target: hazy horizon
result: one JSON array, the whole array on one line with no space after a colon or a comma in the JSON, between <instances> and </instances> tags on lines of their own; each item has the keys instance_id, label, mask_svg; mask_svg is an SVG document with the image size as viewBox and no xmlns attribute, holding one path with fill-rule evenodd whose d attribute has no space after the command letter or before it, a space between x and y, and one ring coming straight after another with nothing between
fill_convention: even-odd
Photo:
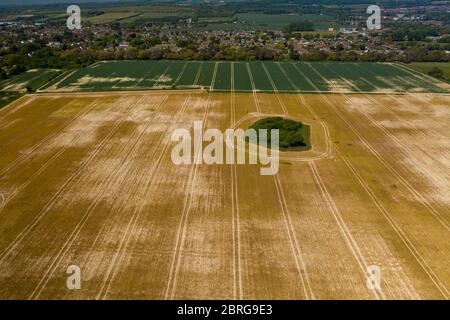
<instances>
[{"instance_id":1,"label":"hazy horizon","mask_svg":"<svg viewBox=\"0 0 450 320\"><path fill-rule=\"evenodd\" d=\"M71 3L69 4L90 3L96 3L119 2L129 2L132 0L0 0L0 6L18 6L41 5L60 4L64 4Z\"/></svg>"}]
</instances>

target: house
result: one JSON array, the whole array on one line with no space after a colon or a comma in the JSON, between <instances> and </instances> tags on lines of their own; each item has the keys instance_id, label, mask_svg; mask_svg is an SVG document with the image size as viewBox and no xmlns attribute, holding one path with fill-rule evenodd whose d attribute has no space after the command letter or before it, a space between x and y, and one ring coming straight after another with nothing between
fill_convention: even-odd
<instances>
[{"instance_id":1,"label":"house","mask_svg":"<svg viewBox=\"0 0 450 320\"><path fill-rule=\"evenodd\" d=\"M118 46L118 49L125 50L129 48L129 43L127 42L122 42L124 43L120 43Z\"/></svg>"}]
</instances>

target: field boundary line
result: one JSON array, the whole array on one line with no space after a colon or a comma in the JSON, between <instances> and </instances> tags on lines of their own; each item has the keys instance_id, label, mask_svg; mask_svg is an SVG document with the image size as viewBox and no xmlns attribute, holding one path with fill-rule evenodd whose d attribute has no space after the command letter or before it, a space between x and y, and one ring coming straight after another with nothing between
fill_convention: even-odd
<instances>
[{"instance_id":1,"label":"field boundary line","mask_svg":"<svg viewBox=\"0 0 450 320\"><path fill-rule=\"evenodd\" d=\"M54 87L54 90L58 90L58 88L56 86L58 85L72 75L75 74L78 69L73 69L75 70L68 70L67 72L63 72L60 76L58 76L54 79L46 84L44 88L41 90L38 91L40 92L45 92L45 90L50 89Z\"/></svg>"},{"instance_id":2,"label":"field boundary line","mask_svg":"<svg viewBox=\"0 0 450 320\"><path fill-rule=\"evenodd\" d=\"M389 169L389 165L384 162L383 163L384 159L380 159L377 151L372 148L353 126L349 121L342 116L336 109L329 99L325 96L324 95L320 95L322 99L323 100L331 107L342 121L344 121L351 130L361 141L365 146L379 161L385 165L385 167ZM399 178L395 173L395 169L393 173L391 170L391 174L392 173ZM437 288L440 290L442 289Z\"/></svg>"},{"instance_id":3,"label":"field boundary line","mask_svg":"<svg viewBox=\"0 0 450 320\"><path fill-rule=\"evenodd\" d=\"M85 159L82 163L72 175L66 181L50 199L42 209L35 216L34 220L25 227L8 246L0 255L0 264L3 262L7 255L11 253L15 248L31 231L37 223L41 220L56 201L66 186L75 179L78 175L90 162L98 153L102 149L104 145L112 136L117 130L124 121L124 117L114 125L112 130L102 140L94 149L87 159ZM131 106L128 111L132 110Z\"/></svg>"},{"instance_id":4,"label":"field boundary line","mask_svg":"<svg viewBox=\"0 0 450 320\"><path fill-rule=\"evenodd\" d=\"M427 207L439 222L449 231L450 227L448 223L424 196L418 191L405 179L402 176L401 178L407 187L416 197L423 205ZM411 151L406 145L402 145L398 139L386 128L375 121L372 117L365 113L359 111L359 113L365 117L371 123L382 131L393 141L402 149L403 149L413 162L418 163L417 157L413 155ZM429 177L433 180L436 179L433 177ZM400 175L400 173L397 174Z\"/></svg>"},{"instance_id":5,"label":"field boundary line","mask_svg":"<svg viewBox=\"0 0 450 320\"><path fill-rule=\"evenodd\" d=\"M1 117L0 118L0 122L5 118L12 112L14 112L14 108L19 109L21 108L28 103L31 103L36 98L33 95L25 94L23 95L17 99L12 101L8 104L1 108L0 109L0 113ZM30 100L25 101L21 101L19 100L24 100L26 98L30 98ZM19 104L14 106L14 104L18 104L17 103Z\"/></svg>"},{"instance_id":6,"label":"field boundary line","mask_svg":"<svg viewBox=\"0 0 450 320\"><path fill-rule=\"evenodd\" d=\"M404 147L400 142L397 137L395 137L389 128L387 128L384 126L377 123L375 119L374 119L368 114L358 110L358 112L362 114L364 116L372 123L383 131L384 131L386 135L388 135L391 139L393 141L402 149L407 153L408 153L411 158L416 158L416 162L417 164L418 160L416 157L406 145ZM359 91L367 100L369 100L374 104L380 109L384 109L385 108L368 94L364 93L360 90ZM351 104L351 102L347 96L344 96L345 100L349 103ZM345 81L347 80L341 77L333 70L331 71L335 73L335 74ZM368 81L364 79L361 79L370 85L374 86ZM401 118L395 114L391 112L395 117ZM403 119L402 119L402 121L408 121ZM353 73L352 69L350 71Z\"/></svg>"},{"instance_id":7,"label":"field boundary line","mask_svg":"<svg viewBox=\"0 0 450 320\"><path fill-rule=\"evenodd\" d=\"M435 84L443 84L448 85L448 84L444 82L432 77L425 73L420 72L404 65L399 63L391 63L389 64L396 68L404 71L410 74L416 78L422 81L426 81L426 79L427 79Z\"/></svg>"},{"instance_id":8,"label":"field boundary line","mask_svg":"<svg viewBox=\"0 0 450 320\"><path fill-rule=\"evenodd\" d=\"M246 66L251 83L253 95L257 110L257 113L261 113L261 107L260 109L259 99L257 98L256 91L257 91L256 88L254 81L252 72L250 66L248 62L246 62Z\"/></svg>"},{"instance_id":9,"label":"field boundary line","mask_svg":"<svg viewBox=\"0 0 450 320\"><path fill-rule=\"evenodd\" d=\"M0 175L4 174L10 170L23 160L27 158L30 155L36 150L42 146L48 141L53 138L57 136L65 130L74 122L79 119L84 115L93 110L98 103L94 101L84 107L72 118L65 123L62 128L59 129L55 132L48 135L34 145L28 152L24 153L14 160L4 168L0 171ZM68 106L72 104L69 102Z\"/></svg>"},{"instance_id":10,"label":"field boundary line","mask_svg":"<svg viewBox=\"0 0 450 320\"><path fill-rule=\"evenodd\" d=\"M139 87L141 83L145 80L146 80L147 76L153 71L160 62L161 61L158 61L154 63L153 64L149 69L143 76L134 86L137 87Z\"/></svg>"},{"instance_id":11,"label":"field boundary line","mask_svg":"<svg viewBox=\"0 0 450 320\"><path fill-rule=\"evenodd\" d=\"M367 192L378 209L388 221L391 226L407 247L416 259L427 274L438 287L439 291L443 292L436 282L435 277L440 282L438 277L434 275L433 271L422 257L415 247L411 242L406 235L398 225L387 210L379 200L375 194L367 184L361 176L348 158L341 152L337 146L333 147L337 153L343 160L346 165L352 172L366 192ZM309 112L315 117L318 117L314 110L308 107ZM434 277L431 275L433 273Z\"/></svg>"},{"instance_id":12,"label":"field boundary line","mask_svg":"<svg viewBox=\"0 0 450 320\"><path fill-rule=\"evenodd\" d=\"M199 68L198 68L196 76L194 80L193 86L196 86L200 77L200 75L203 69L204 64L203 60L199 65Z\"/></svg>"},{"instance_id":13,"label":"field boundary line","mask_svg":"<svg viewBox=\"0 0 450 320\"><path fill-rule=\"evenodd\" d=\"M233 245L233 295L235 301L237 299L242 300L244 299L241 263L241 255L240 232L240 212L238 192L237 173L236 165L233 160L231 167L231 182L232 204L232 223ZM234 61L231 65L231 124L233 128L236 122L236 100L234 88L235 88L235 78ZM233 155L234 153L234 147L233 150Z\"/></svg>"},{"instance_id":14,"label":"field boundary line","mask_svg":"<svg viewBox=\"0 0 450 320\"><path fill-rule=\"evenodd\" d=\"M125 232L119 243L119 247L111 261L106 272L106 275L102 282L100 290L96 296L96 300L105 299L116 276L120 265L123 259L123 255L128 245L134 230L136 228L136 224L147 202L143 201L137 210L134 210ZM156 174L169 147L169 136L165 133L175 124L169 124L165 131L161 135L155 148L153 148L153 153L154 155L161 145L164 145L163 149L160 154L153 169L151 171L151 177L146 181L144 195L144 199L147 199L150 188L153 185ZM180 109L176 113L173 117L178 117L184 114L190 104L191 96L189 95L185 100Z\"/></svg>"},{"instance_id":15,"label":"field boundary line","mask_svg":"<svg viewBox=\"0 0 450 320\"><path fill-rule=\"evenodd\" d=\"M299 246L297 238L295 234L295 228L292 223L284 192L282 188L281 182L279 179L278 173L272 177L274 177L274 183L277 193L278 203L280 207L281 211L281 216L285 227L292 252L297 271L302 285L303 292L307 300L314 299L314 295L311 288L308 275L306 270L306 266L303 258L302 251ZM280 97L277 93L277 99L281 105ZM253 98L257 99L257 95L255 91L254 93ZM258 102L255 99L255 103ZM257 112L260 114L262 112ZM276 90L274 86L274 90ZM284 111L288 111L284 109Z\"/></svg>"},{"instance_id":16,"label":"field boundary line","mask_svg":"<svg viewBox=\"0 0 450 320\"><path fill-rule=\"evenodd\" d=\"M48 80L48 81L44 83L35 89L35 91L39 91L39 90L47 85L51 80ZM57 73L61 71L61 69L47 69L47 72L53 71ZM29 83L32 81L30 80L28 83Z\"/></svg>"},{"instance_id":17,"label":"field boundary line","mask_svg":"<svg viewBox=\"0 0 450 320\"><path fill-rule=\"evenodd\" d=\"M406 179L395 169L380 155L378 151L373 148L370 144L356 129L345 117L331 102L325 95L320 95L327 104L331 106L331 107L342 121L344 121L351 130L361 141L368 150L400 181L402 185L410 191L415 198L437 218L440 216L434 208L428 201L424 196L408 183ZM448 229L445 222L443 225ZM443 220L438 219L442 224ZM344 94L344 99L347 99ZM318 72L314 69L313 69L316 73Z\"/></svg>"},{"instance_id":18,"label":"field boundary line","mask_svg":"<svg viewBox=\"0 0 450 320\"><path fill-rule=\"evenodd\" d=\"M320 175L314 162L310 161L309 165L317 184L321 191L322 196L327 204L338 226L342 233L347 244L354 256L357 261L362 273L364 281L366 279L366 269L368 265L364 257L361 252L359 247L352 235L345 222L341 216L337 207L327 189ZM373 290L373 292L378 299L385 299L384 292L380 289L381 290Z\"/></svg>"},{"instance_id":19,"label":"field boundary line","mask_svg":"<svg viewBox=\"0 0 450 320\"><path fill-rule=\"evenodd\" d=\"M70 235L66 240L62 247L54 259L29 297L29 300L33 299L37 299L59 264L62 260L69 249L71 245L78 235L85 223L89 218L92 211L97 205L97 201L103 197L103 193L107 190L105 188L98 193L94 200L88 208L83 215L81 219L72 231ZM109 132L113 134L107 136L108 139L101 140L105 143L115 132L125 120L125 118L121 118L123 119L115 126L113 132ZM120 172L120 168L119 170L115 170L115 174L113 176L113 183L115 182ZM106 181L107 186L111 185L111 180ZM122 161L118 166L120 167L126 161ZM127 111L131 111L133 108L130 106ZM143 96L137 104L139 104L144 98ZM100 148L95 150L100 150L103 145L99 145ZM127 153L127 157L128 155L131 153Z\"/></svg>"},{"instance_id":20,"label":"field boundary line","mask_svg":"<svg viewBox=\"0 0 450 320\"><path fill-rule=\"evenodd\" d=\"M166 75L166 74L169 70L173 64L173 61L171 61L165 69L158 77L157 79L160 79L162 75L163 76ZM152 87L157 87L162 81L160 80L159 82L158 80L156 81L155 82Z\"/></svg>"},{"instance_id":21,"label":"field boundary line","mask_svg":"<svg viewBox=\"0 0 450 320\"><path fill-rule=\"evenodd\" d=\"M60 75L57 76L53 79L49 81L35 91L38 92L43 92L46 88L51 86L58 81L59 83L59 78L62 78L69 74L74 72L74 70L65 70L67 71L63 71Z\"/></svg>"},{"instance_id":22,"label":"field boundary line","mask_svg":"<svg viewBox=\"0 0 450 320\"><path fill-rule=\"evenodd\" d=\"M295 262L298 273L302 284L303 292L307 300L315 299L314 296L309 279L305 263L303 258L303 254L298 243L298 240L295 233L295 227L294 227L291 219L289 210L286 199L278 173L273 176L278 198L278 201L281 208L283 220L286 228L292 252L295 258Z\"/></svg>"},{"instance_id":23,"label":"field boundary line","mask_svg":"<svg viewBox=\"0 0 450 320\"><path fill-rule=\"evenodd\" d=\"M185 62L183 65L183 66L177 78L173 84L171 85L176 86L177 84L180 80L184 74L185 71L187 67L191 62Z\"/></svg>"},{"instance_id":24,"label":"field boundary line","mask_svg":"<svg viewBox=\"0 0 450 320\"><path fill-rule=\"evenodd\" d=\"M418 191L404 178L400 174L397 170L392 167L392 170L396 172L397 178L401 180L406 188L415 196L417 200L423 204L442 225L449 231L450 229L449 224L423 195ZM396 144L411 158L413 162L418 163L418 159L417 158L406 145L402 145L398 139L390 132L390 130L379 124L368 114L358 110L358 113L365 117L371 123L382 131ZM374 101L369 95L363 94L367 99L378 106L379 106L378 102ZM351 102L346 95L342 95L346 102L351 104ZM428 177L434 180L436 179L433 177ZM334 73L339 76L336 72L332 71Z\"/></svg>"},{"instance_id":25,"label":"field boundary line","mask_svg":"<svg viewBox=\"0 0 450 320\"><path fill-rule=\"evenodd\" d=\"M331 139L328 126L325 121L321 120L313 110L311 106L300 92L298 86L294 84L292 80L287 74L279 62L277 64L280 69L284 74L290 83L291 83L292 87L296 89L299 93L296 94L296 97L300 105L304 105L312 116L314 118L311 120L318 120L321 125L323 129L325 135L326 145L326 151L325 151L321 154L317 160L321 159L322 157L326 157L331 154ZM314 161L316 160L310 159L307 161ZM312 149L314 149L314 146L312 146Z\"/></svg>"},{"instance_id":26,"label":"field boundary line","mask_svg":"<svg viewBox=\"0 0 450 320\"><path fill-rule=\"evenodd\" d=\"M184 201L182 213L177 232L176 240L169 270L169 275L166 289L164 295L164 300L173 299L175 292L179 267L185 236L189 213L192 203L192 197L198 166L197 164L201 150L198 148L199 152L194 155L194 162L189 176L188 189L189 191ZM203 114L203 129L205 128L207 117L208 115L217 74L218 64L216 61L212 78L208 95L207 105Z\"/></svg>"},{"instance_id":27,"label":"field boundary line","mask_svg":"<svg viewBox=\"0 0 450 320\"><path fill-rule=\"evenodd\" d=\"M410 121L402 117L396 113L391 108L384 106L380 103L376 103L379 107L387 111L398 119L408 124L408 127L419 135L420 135L425 138L428 138L424 133L419 130L414 126L412 124ZM386 93L386 96L392 100L394 100L398 101L396 95ZM362 80L366 83L377 88L378 88L376 85L369 81L364 78L359 78ZM376 100L371 96L373 95L365 94L366 97L372 100ZM344 66L348 70L354 74L354 71L348 67ZM377 75L375 73L368 69L366 71L373 74L373 75ZM429 131L434 133L433 130L427 129ZM388 83L383 80L382 81L386 83Z\"/></svg>"},{"instance_id":28,"label":"field boundary line","mask_svg":"<svg viewBox=\"0 0 450 320\"><path fill-rule=\"evenodd\" d=\"M378 106L387 111L398 119L407 124L409 125L407 126L417 134L425 138L429 138L426 134L419 130L408 120L401 116L391 108L388 107L381 104L382 103L377 103ZM386 93L386 96L393 101L394 101L398 102L400 98L398 94ZM436 136L443 136L443 135L430 128L425 129ZM369 81L363 78L360 78L364 81L370 85L374 86L377 87ZM365 96L369 97L374 100L373 95L367 94ZM373 75L377 75L375 73L368 69L366 71L373 74ZM420 95L416 98L423 101ZM353 72L353 70L349 68L346 69L352 72ZM405 95L400 95L403 96L408 96L408 94L403 94ZM388 83L383 80L380 80L386 83Z\"/></svg>"},{"instance_id":29,"label":"field boundary line","mask_svg":"<svg viewBox=\"0 0 450 320\"><path fill-rule=\"evenodd\" d=\"M370 197L377 208L382 214L414 257L423 269L446 299L448 299L448 291L422 256L414 245L408 238L402 229L395 221L392 216L389 212L384 206L369 186L364 179L350 161L336 145L334 149L344 162L348 168L358 180L360 184L366 192Z\"/></svg>"},{"instance_id":30,"label":"field boundary line","mask_svg":"<svg viewBox=\"0 0 450 320\"><path fill-rule=\"evenodd\" d=\"M411 71L410 69L406 68L400 67L400 65L396 63L390 63L388 64L398 70L405 72L410 75L415 79L413 80L405 78L407 77L402 77L403 81L404 81L409 84L410 84L416 88L420 86L420 82L424 82L426 83L431 82L433 86L435 86L434 90L438 89L442 90L438 85L438 84L442 84L449 85L444 82L438 82L440 81L429 76L422 76L425 75L417 71ZM418 92L423 94L427 94L434 91L424 89L424 92ZM419 86L415 83L419 81ZM439 91L435 93L440 93ZM445 91L448 93L448 90Z\"/></svg>"},{"instance_id":31,"label":"field boundary line","mask_svg":"<svg viewBox=\"0 0 450 320\"><path fill-rule=\"evenodd\" d=\"M292 66L293 64L295 70L306 80L311 87L316 89L318 93L325 92L330 92L328 91L320 91L319 89L300 69L296 63L292 63Z\"/></svg>"},{"instance_id":32,"label":"field boundary line","mask_svg":"<svg viewBox=\"0 0 450 320\"><path fill-rule=\"evenodd\" d=\"M131 145L127 145L121 153L126 155L115 168L112 178L104 181L105 186L96 196L94 200L90 205L81 218L81 219L72 231L70 235L66 240L62 247L37 285L28 299L38 299L46 285L53 275L59 265L76 239L99 202L103 197L105 192L110 189L111 186L116 183L119 178L122 171L130 156L134 152L135 148L142 137L152 122L148 121L147 126L140 132ZM168 97L166 95L159 104L155 113L154 113L152 118L154 118ZM139 104L142 102L143 98L141 98L138 103ZM128 140L134 139L132 137Z\"/></svg>"},{"instance_id":33,"label":"field boundary line","mask_svg":"<svg viewBox=\"0 0 450 320\"><path fill-rule=\"evenodd\" d=\"M297 94L297 98L302 106L303 104L311 115L312 115L314 119L319 121L322 127L325 134L326 147L326 151L323 152L318 160L324 157L328 157L331 154L332 150L332 146L330 132L327 123L320 118L315 112L311 106L306 100L302 94ZM311 159L311 161L315 161L313 160Z\"/></svg>"},{"instance_id":34,"label":"field boundary line","mask_svg":"<svg viewBox=\"0 0 450 320\"><path fill-rule=\"evenodd\" d=\"M281 107L284 114L287 115L288 113L287 109L283 101L282 101L277 88L271 76L264 63L262 63L263 68L268 78L279 102Z\"/></svg>"},{"instance_id":35,"label":"field boundary line","mask_svg":"<svg viewBox=\"0 0 450 320\"><path fill-rule=\"evenodd\" d=\"M276 64L280 70L289 82L291 85L295 90L294 92L298 93L302 92L301 91L298 86L294 84L292 80L281 65L281 63L280 62L276 62Z\"/></svg>"}]
</instances>

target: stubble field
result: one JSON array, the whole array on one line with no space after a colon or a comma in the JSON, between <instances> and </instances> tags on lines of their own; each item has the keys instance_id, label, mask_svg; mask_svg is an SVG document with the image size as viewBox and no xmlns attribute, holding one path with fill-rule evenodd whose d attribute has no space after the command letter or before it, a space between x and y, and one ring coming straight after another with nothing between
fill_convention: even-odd
<instances>
[{"instance_id":1,"label":"stubble field","mask_svg":"<svg viewBox=\"0 0 450 320\"><path fill-rule=\"evenodd\" d=\"M180 91L27 95L0 112L0 299L345 299L449 299L450 259L449 223L450 213L449 152L450 98L446 95L424 94L393 95L341 94L299 94ZM261 176L258 165L175 165L171 160L171 132L178 127L191 128L195 120L204 120L206 128L244 127L253 119L274 114L300 119L311 126L313 149L302 153L283 153L278 176ZM382 273L381 290L369 290L366 284L366 267L378 264ZM66 269L72 264L81 268L81 290L68 290Z\"/></svg>"}]
</instances>

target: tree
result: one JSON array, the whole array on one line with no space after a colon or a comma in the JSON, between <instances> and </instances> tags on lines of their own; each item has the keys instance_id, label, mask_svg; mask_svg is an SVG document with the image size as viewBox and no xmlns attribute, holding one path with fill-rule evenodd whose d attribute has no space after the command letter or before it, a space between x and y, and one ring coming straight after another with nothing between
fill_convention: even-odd
<instances>
[{"instance_id":1,"label":"tree","mask_svg":"<svg viewBox=\"0 0 450 320\"><path fill-rule=\"evenodd\" d=\"M314 31L314 23L310 21L298 21L300 22L295 22L290 24L286 27L284 31L286 32L303 31Z\"/></svg>"},{"instance_id":2,"label":"tree","mask_svg":"<svg viewBox=\"0 0 450 320\"><path fill-rule=\"evenodd\" d=\"M445 79L444 73L443 70L437 67L433 67L428 73L431 76L440 79Z\"/></svg>"},{"instance_id":3,"label":"tree","mask_svg":"<svg viewBox=\"0 0 450 320\"><path fill-rule=\"evenodd\" d=\"M128 60L132 60L136 59L137 55L137 49L133 48L130 48L126 50L124 54L124 59Z\"/></svg>"}]
</instances>

